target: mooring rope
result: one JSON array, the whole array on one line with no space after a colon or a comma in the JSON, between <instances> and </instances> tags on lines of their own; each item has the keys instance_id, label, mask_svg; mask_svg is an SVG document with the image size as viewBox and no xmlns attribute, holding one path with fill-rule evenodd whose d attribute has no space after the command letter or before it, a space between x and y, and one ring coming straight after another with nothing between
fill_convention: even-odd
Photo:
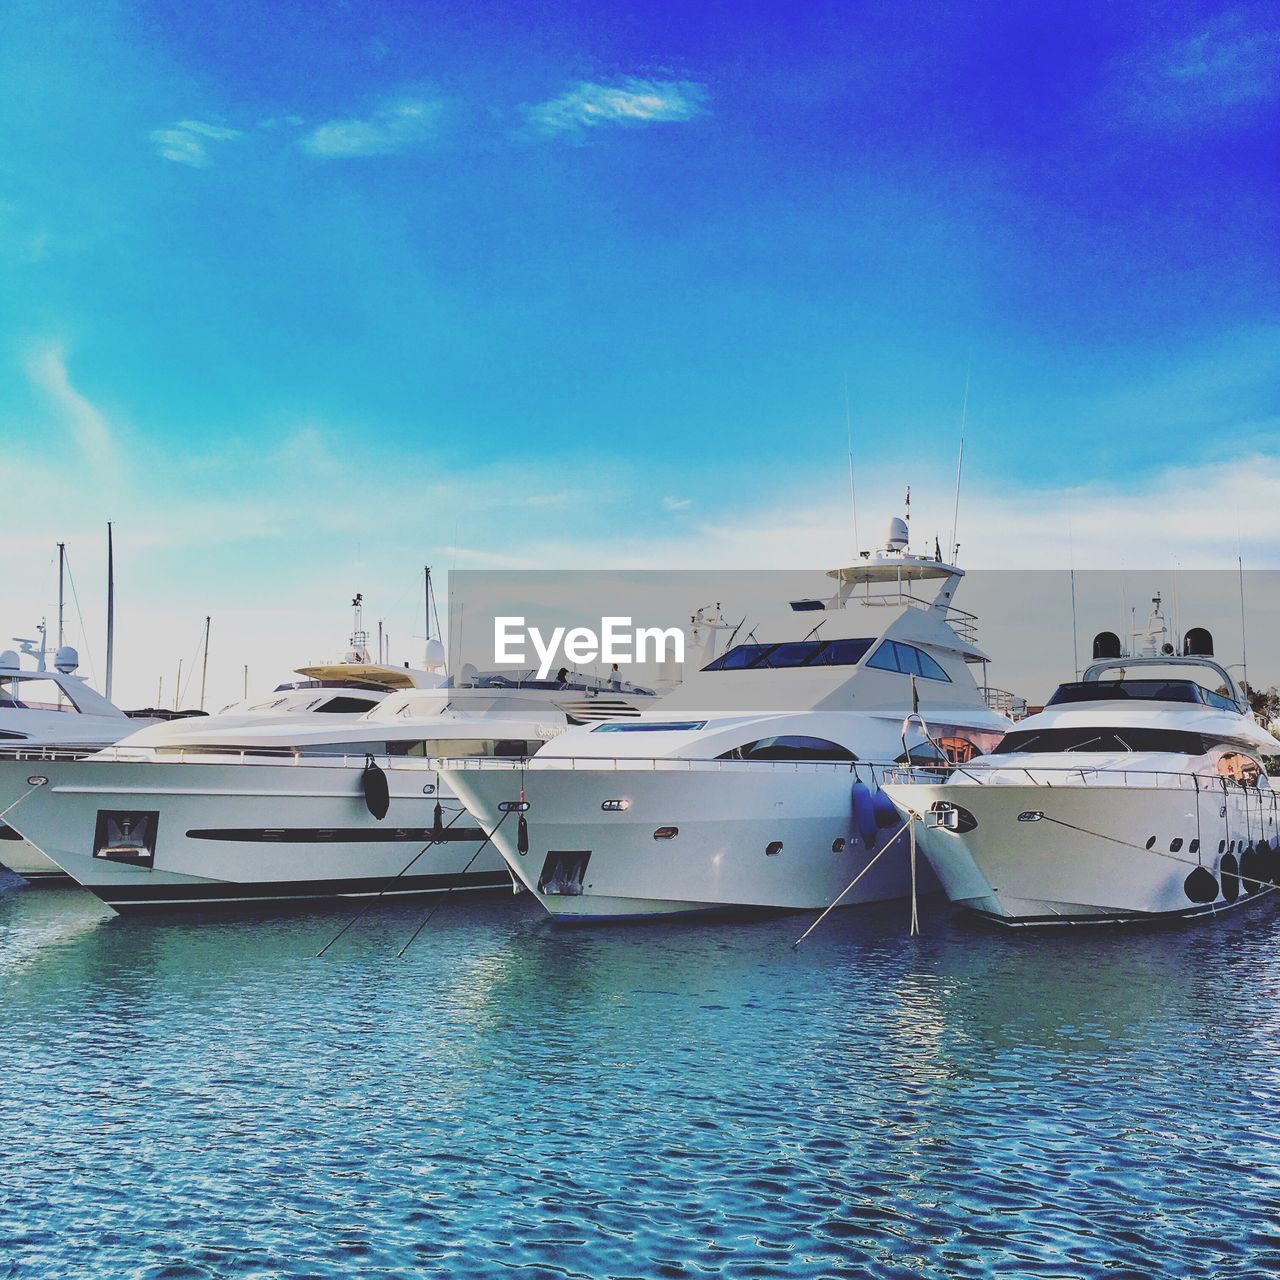
<instances>
[{"instance_id":1,"label":"mooring rope","mask_svg":"<svg viewBox=\"0 0 1280 1280\"><path fill-rule=\"evenodd\" d=\"M27 790L17 799L0 811L0 822L2 822L8 813L9 813L20 804L34 792L47 784L47 779L42 779L41 781L30 784Z\"/></svg>"},{"instance_id":2,"label":"mooring rope","mask_svg":"<svg viewBox=\"0 0 1280 1280\"><path fill-rule=\"evenodd\" d=\"M1045 814L1042 819L1084 834L1143 852L1155 855L1194 868L1203 865L1200 861L1181 857L1175 853L1133 843L1124 839L1088 829L1061 819ZM1234 874L1242 881L1248 881L1261 890L1270 891L1280 886L1252 876L1246 876L1241 869Z\"/></svg>"},{"instance_id":3,"label":"mooring rope","mask_svg":"<svg viewBox=\"0 0 1280 1280\"><path fill-rule=\"evenodd\" d=\"M899 829L888 839L883 847L819 916L813 923L792 945L793 952L806 939L839 904L861 879L892 846L898 837L911 826L917 815L912 813Z\"/></svg>"},{"instance_id":4,"label":"mooring rope","mask_svg":"<svg viewBox=\"0 0 1280 1280\"><path fill-rule=\"evenodd\" d=\"M484 840L455 880L441 896L406 943L397 954L397 959L402 958L450 895L460 879L465 875L481 852L492 840L511 811L507 810L502 816L492 832Z\"/></svg>"},{"instance_id":5,"label":"mooring rope","mask_svg":"<svg viewBox=\"0 0 1280 1280\"><path fill-rule=\"evenodd\" d=\"M393 876L388 878L386 882L376 895L365 904L321 949L314 958L321 958L334 943L371 909L375 906L396 881L400 878L430 849L441 841L433 839L417 852L412 859ZM454 816L440 831L447 831L468 811L462 805Z\"/></svg>"}]
</instances>

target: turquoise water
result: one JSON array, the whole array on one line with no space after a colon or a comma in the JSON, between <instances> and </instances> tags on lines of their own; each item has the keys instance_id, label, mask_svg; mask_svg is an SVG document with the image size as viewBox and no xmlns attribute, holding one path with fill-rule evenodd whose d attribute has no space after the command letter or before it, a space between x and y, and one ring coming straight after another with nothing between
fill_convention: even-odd
<instances>
[{"instance_id":1,"label":"turquoise water","mask_svg":"<svg viewBox=\"0 0 1280 1280\"><path fill-rule=\"evenodd\" d=\"M394 957L421 919L421 907L397 905L360 920L321 960L313 955L345 920L339 909L268 921L191 922L117 918L74 889L0 894L0 1277L407 1276L545 1277L758 1276L1255 1276L1280 1268L1280 914L1268 904L1190 929L1153 933L1001 934L954 920L943 903L927 904L922 939L907 939L905 911L854 910L832 918L797 954L789 949L807 918L556 930L527 898L447 903L403 960Z\"/></svg>"}]
</instances>

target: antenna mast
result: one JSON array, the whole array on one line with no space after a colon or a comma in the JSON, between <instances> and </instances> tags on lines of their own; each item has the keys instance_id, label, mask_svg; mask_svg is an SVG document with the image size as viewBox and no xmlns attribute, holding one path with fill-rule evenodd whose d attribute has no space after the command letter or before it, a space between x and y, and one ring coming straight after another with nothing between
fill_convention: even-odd
<instances>
[{"instance_id":1,"label":"antenna mast","mask_svg":"<svg viewBox=\"0 0 1280 1280\"><path fill-rule=\"evenodd\" d=\"M967 409L970 381L970 368L967 367L962 409L962 417L956 477L955 500L951 538L951 559L954 564L958 557L958 544L956 540L957 533L965 436L967 421Z\"/></svg>"},{"instance_id":2,"label":"antenna mast","mask_svg":"<svg viewBox=\"0 0 1280 1280\"><path fill-rule=\"evenodd\" d=\"M107 596L106 644L105 696L109 702L112 697L113 668L114 616L114 570L112 522L107 522L107 567L108 573Z\"/></svg>"},{"instance_id":3,"label":"antenna mast","mask_svg":"<svg viewBox=\"0 0 1280 1280\"><path fill-rule=\"evenodd\" d=\"M1247 652L1245 618L1245 596L1242 557L1238 556L1238 570L1240 594L1241 620L1241 642L1244 692L1246 705L1251 706L1249 699L1249 687L1247 675Z\"/></svg>"},{"instance_id":4,"label":"antenna mast","mask_svg":"<svg viewBox=\"0 0 1280 1280\"><path fill-rule=\"evenodd\" d=\"M202 673L199 710L204 710L206 692L208 655L211 618L206 615L206 620L204 640L204 648L202 664Z\"/></svg>"},{"instance_id":5,"label":"antenna mast","mask_svg":"<svg viewBox=\"0 0 1280 1280\"><path fill-rule=\"evenodd\" d=\"M65 543L58 542L59 562L58 603L58 627L57 646L60 650L64 644L64 587L65 565Z\"/></svg>"},{"instance_id":6,"label":"antenna mast","mask_svg":"<svg viewBox=\"0 0 1280 1280\"><path fill-rule=\"evenodd\" d=\"M852 443L852 427L847 374L846 370L844 381L845 412L848 444L848 461L852 519L855 542L854 552L856 557L861 551L858 529L856 495Z\"/></svg>"}]
</instances>

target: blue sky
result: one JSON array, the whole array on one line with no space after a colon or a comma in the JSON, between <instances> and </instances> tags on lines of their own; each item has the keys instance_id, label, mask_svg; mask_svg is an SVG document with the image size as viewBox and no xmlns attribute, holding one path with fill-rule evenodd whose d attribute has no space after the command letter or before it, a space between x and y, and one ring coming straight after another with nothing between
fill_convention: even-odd
<instances>
[{"instance_id":1,"label":"blue sky","mask_svg":"<svg viewBox=\"0 0 1280 1280\"><path fill-rule=\"evenodd\" d=\"M995 564L1013 541L1043 550L1068 541L1100 559L1280 562L1280 524L1269 496L1280 473L1280 197L1274 127L1280 90L1280 28L1270 5L988 5L232 4L16 2L6 6L0 53L0 432L12 537L29 558L5 604L22 619L49 606L51 545L63 537L92 565L102 520L118 521L138 662L160 662L212 610L235 649L278 635L278 662L323 626L310 651L336 647L345 597L362 588L409 633L416 564L823 561L847 554L846 379L865 523L878 527L911 482L945 531L965 375L970 379L966 506L970 549Z\"/></svg>"}]
</instances>

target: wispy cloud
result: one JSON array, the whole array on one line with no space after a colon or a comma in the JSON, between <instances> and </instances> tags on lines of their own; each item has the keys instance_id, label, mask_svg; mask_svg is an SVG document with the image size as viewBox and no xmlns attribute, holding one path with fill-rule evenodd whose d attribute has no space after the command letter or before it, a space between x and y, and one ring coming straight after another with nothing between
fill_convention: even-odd
<instances>
[{"instance_id":1,"label":"wispy cloud","mask_svg":"<svg viewBox=\"0 0 1280 1280\"><path fill-rule=\"evenodd\" d=\"M210 144L222 143L236 140L242 136L242 131L230 127L192 120L184 120L154 131L149 135L159 155L163 158L196 168L208 168L212 163Z\"/></svg>"},{"instance_id":2,"label":"wispy cloud","mask_svg":"<svg viewBox=\"0 0 1280 1280\"><path fill-rule=\"evenodd\" d=\"M1178 119L1213 119L1207 113L1275 100L1280 94L1280 30L1242 8L1218 14L1206 25L1171 42L1150 50L1127 70L1132 107L1138 114L1166 121Z\"/></svg>"},{"instance_id":3,"label":"wispy cloud","mask_svg":"<svg viewBox=\"0 0 1280 1280\"><path fill-rule=\"evenodd\" d=\"M692 499L673 496L667 496L662 499L662 505L665 510L672 512L676 512L686 510L692 505Z\"/></svg>"},{"instance_id":4,"label":"wispy cloud","mask_svg":"<svg viewBox=\"0 0 1280 1280\"><path fill-rule=\"evenodd\" d=\"M104 414L87 398L72 385L67 368L67 352L63 343L55 341L45 341L28 350L25 362L26 372L31 382L51 404L80 454L93 470L103 474L104 479L118 469L113 431Z\"/></svg>"},{"instance_id":5,"label":"wispy cloud","mask_svg":"<svg viewBox=\"0 0 1280 1280\"><path fill-rule=\"evenodd\" d=\"M299 140L302 150L313 156L326 159L339 159L393 154L422 143L431 135L441 112L441 103L415 98L404 98L383 105L367 118L335 119L322 124Z\"/></svg>"},{"instance_id":6,"label":"wispy cloud","mask_svg":"<svg viewBox=\"0 0 1280 1280\"><path fill-rule=\"evenodd\" d=\"M689 82L658 81L629 78L617 84L607 85L583 81L554 99L524 109L534 129L546 134L572 133L607 125L633 126L647 123L687 121L703 112L708 94L704 86Z\"/></svg>"}]
</instances>

